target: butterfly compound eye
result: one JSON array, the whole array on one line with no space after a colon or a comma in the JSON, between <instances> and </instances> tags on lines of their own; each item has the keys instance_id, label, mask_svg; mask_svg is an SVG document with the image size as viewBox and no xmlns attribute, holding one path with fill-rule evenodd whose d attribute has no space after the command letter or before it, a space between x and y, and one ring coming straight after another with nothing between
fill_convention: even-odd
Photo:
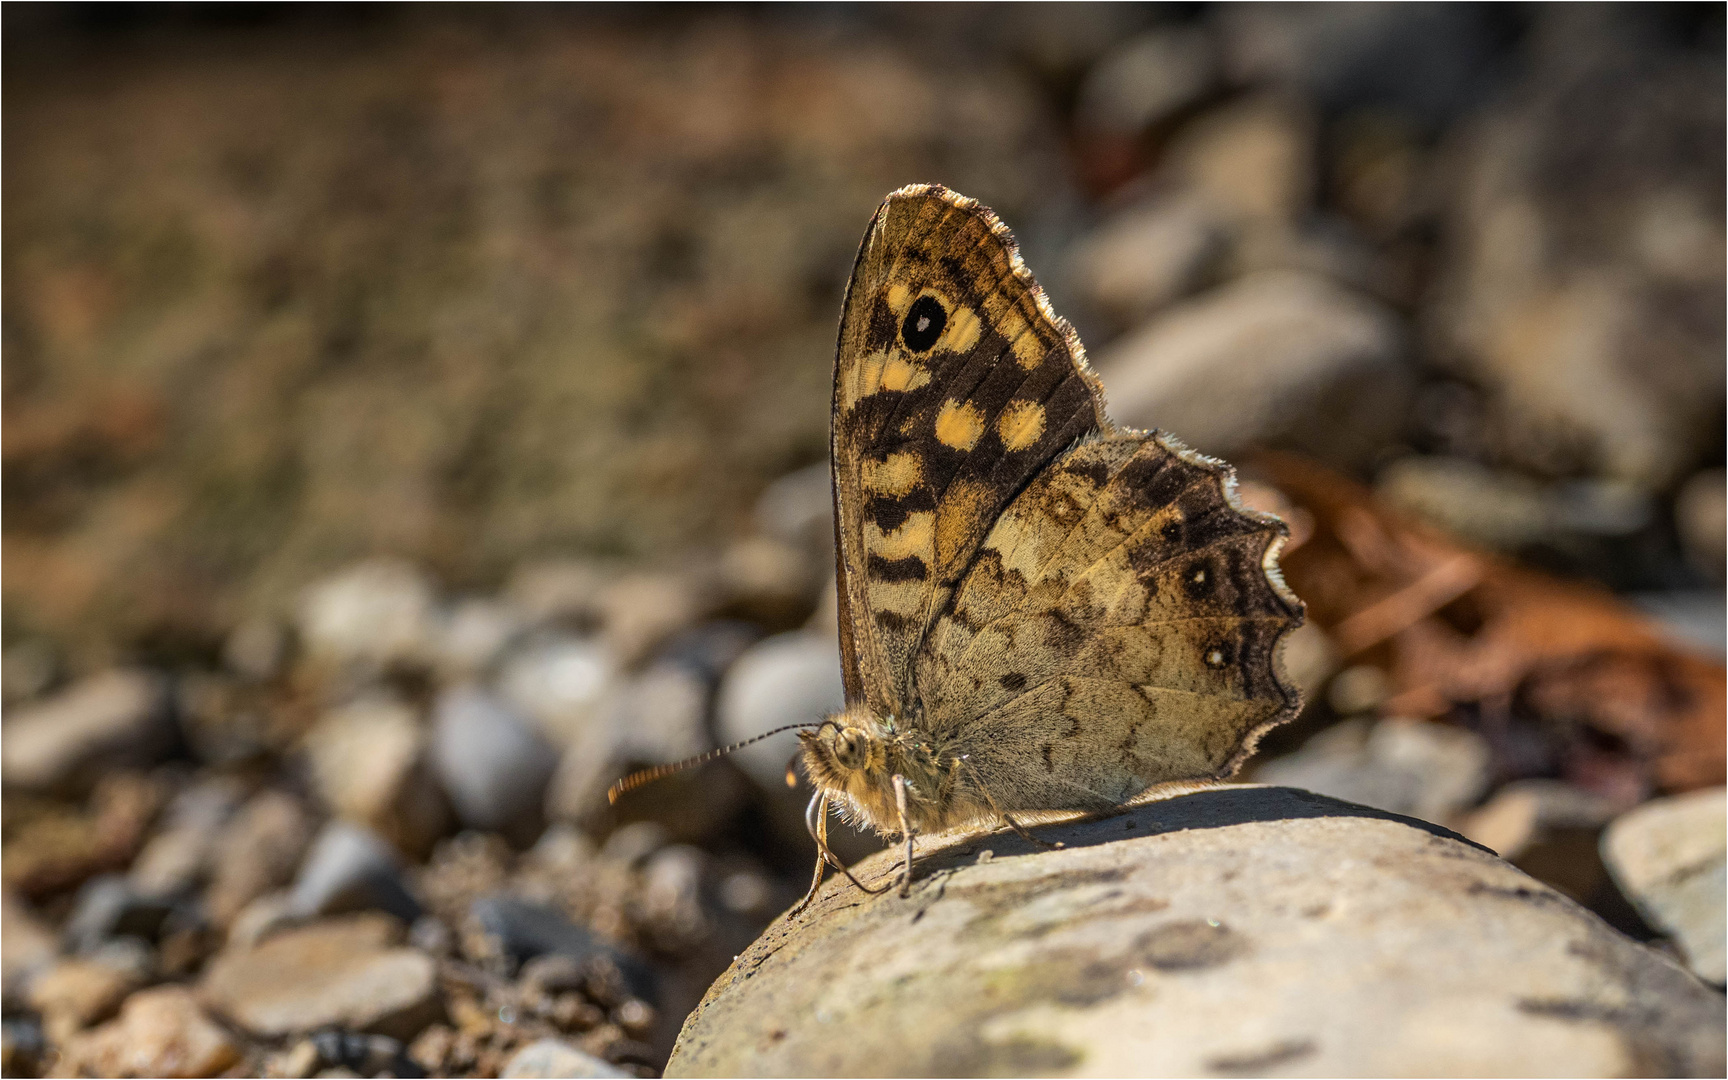
<instances>
[{"instance_id":1,"label":"butterfly compound eye","mask_svg":"<svg viewBox=\"0 0 1728 1080\"><path fill-rule=\"evenodd\" d=\"M834 747L835 756L839 763L849 768L856 769L862 766L864 757L863 735L855 729L848 728L840 732L835 740Z\"/></svg>"},{"instance_id":2,"label":"butterfly compound eye","mask_svg":"<svg viewBox=\"0 0 1728 1080\"><path fill-rule=\"evenodd\" d=\"M927 294L918 298L911 306L902 325L901 336L907 347L917 352L929 351L940 337L947 321L947 315L941 303Z\"/></svg>"}]
</instances>

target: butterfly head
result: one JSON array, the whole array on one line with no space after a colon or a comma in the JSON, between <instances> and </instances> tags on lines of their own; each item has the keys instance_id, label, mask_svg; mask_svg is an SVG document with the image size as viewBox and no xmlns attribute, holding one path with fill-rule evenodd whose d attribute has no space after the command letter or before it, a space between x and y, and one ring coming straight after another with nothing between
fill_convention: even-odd
<instances>
[{"instance_id":1,"label":"butterfly head","mask_svg":"<svg viewBox=\"0 0 1728 1080\"><path fill-rule=\"evenodd\" d=\"M919 828L935 827L944 814L941 798L943 769L936 751L909 726L897 722L895 718L878 716L865 706L857 704L823 722L816 730L799 732L806 774L817 788L832 799L847 819L885 833L896 830L900 820L892 780L899 775L905 781L913 824Z\"/></svg>"},{"instance_id":2,"label":"butterfly head","mask_svg":"<svg viewBox=\"0 0 1728 1080\"><path fill-rule=\"evenodd\" d=\"M855 788L866 776L883 773L887 765L888 748L887 739L891 726L875 717L868 709L860 706L851 708L829 719L814 731L799 732L807 772L818 786L842 792Z\"/></svg>"}]
</instances>

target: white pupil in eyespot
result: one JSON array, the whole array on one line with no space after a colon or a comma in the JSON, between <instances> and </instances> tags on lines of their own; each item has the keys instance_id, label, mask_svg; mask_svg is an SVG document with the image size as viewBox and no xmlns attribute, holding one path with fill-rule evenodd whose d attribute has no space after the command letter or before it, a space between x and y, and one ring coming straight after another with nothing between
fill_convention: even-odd
<instances>
[{"instance_id":1,"label":"white pupil in eyespot","mask_svg":"<svg viewBox=\"0 0 1728 1080\"><path fill-rule=\"evenodd\" d=\"M916 328L919 332L923 332L929 329L931 321L928 316L919 317Z\"/></svg>"}]
</instances>

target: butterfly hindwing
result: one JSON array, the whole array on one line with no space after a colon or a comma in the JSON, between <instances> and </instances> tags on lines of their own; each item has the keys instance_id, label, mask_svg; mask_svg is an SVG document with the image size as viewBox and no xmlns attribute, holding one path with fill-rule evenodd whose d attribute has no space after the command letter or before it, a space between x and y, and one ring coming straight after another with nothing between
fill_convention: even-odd
<instances>
[{"instance_id":1,"label":"butterfly hindwing","mask_svg":"<svg viewBox=\"0 0 1728 1080\"><path fill-rule=\"evenodd\" d=\"M1056 318L1018 256L1012 238L990 211L941 187L924 185L899 190L882 204L865 236L847 293L836 359L832 441L843 663L848 700L867 702L879 715L907 717L912 710L912 666L919 645L1002 510L1046 466L1080 437L1104 428L1102 401L1077 339L1066 323Z\"/></svg>"},{"instance_id":2,"label":"butterfly hindwing","mask_svg":"<svg viewBox=\"0 0 1728 1080\"><path fill-rule=\"evenodd\" d=\"M1082 442L1048 468L1001 514L919 653L917 678L925 710L921 724L940 742L965 746L978 775L1004 809L1084 809L1117 804L1156 782L1229 776L1245 758L1262 732L1293 715L1300 697L1280 672L1274 651L1281 636L1302 622L1301 606L1276 577L1275 553L1285 529L1276 519L1243 511L1231 498L1229 469L1156 435L1123 432Z\"/></svg>"}]
</instances>

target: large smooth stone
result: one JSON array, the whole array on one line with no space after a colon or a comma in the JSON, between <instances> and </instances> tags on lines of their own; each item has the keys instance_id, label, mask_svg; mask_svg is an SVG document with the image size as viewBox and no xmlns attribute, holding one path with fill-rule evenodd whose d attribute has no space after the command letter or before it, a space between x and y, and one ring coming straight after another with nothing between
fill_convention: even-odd
<instances>
[{"instance_id":1,"label":"large smooth stone","mask_svg":"<svg viewBox=\"0 0 1728 1080\"><path fill-rule=\"evenodd\" d=\"M72 1068L68 1075L109 1076L215 1077L240 1061L243 1051L240 1043L229 1032L206 1017L190 991L180 986L164 986L138 992L126 1000L118 1018L70 1042L65 1052Z\"/></svg>"},{"instance_id":2,"label":"large smooth stone","mask_svg":"<svg viewBox=\"0 0 1728 1080\"><path fill-rule=\"evenodd\" d=\"M1728 978L1723 914L1727 897L1724 848L1728 841L1728 817L1724 804L1724 788L1718 787L1647 802L1616 819L1601 837L1601 850L1610 873L1650 924L1673 938L1694 972L1718 985Z\"/></svg>"},{"instance_id":3,"label":"large smooth stone","mask_svg":"<svg viewBox=\"0 0 1728 1080\"><path fill-rule=\"evenodd\" d=\"M416 949L395 946L401 928L387 916L365 913L280 932L252 949L233 949L215 958L207 968L199 991L204 1005L253 1035L273 1039L333 1026L409 1039L442 1015L435 961Z\"/></svg>"},{"instance_id":4,"label":"large smooth stone","mask_svg":"<svg viewBox=\"0 0 1728 1080\"><path fill-rule=\"evenodd\" d=\"M1593 914L1491 854L1438 826L1288 788L1225 787L1143 805L1116 817L1039 829L1063 850L1039 851L1010 834L931 840L908 897L864 895L842 879L829 882L808 911L772 925L717 981L684 1026L665 1075L1720 1075L1724 1067L1724 1000L1672 961L1614 931ZM891 850L861 863L860 880L886 884L894 874Z\"/></svg>"},{"instance_id":5,"label":"large smooth stone","mask_svg":"<svg viewBox=\"0 0 1728 1080\"><path fill-rule=\"evenodd\" d=\"M142 669L115 669L93 675L44 700L15 708L6 715L0 768L5 784L24 790L44 790L88 783L108 768L145 766L157 760L172 744L176 735L167 707L166 681L157 673Z\"/></svg>"},{"instance_id":6,"label":"large smooth stone","mask_svg":"<svg viewBox=\"0 0 1728 1080\"><path fill-rule=\"evenodd\" d=\"M1321 274L1268 268L1169 307L1098 351L1095 366L1108 393L1111 415L1122 423L1173 432L1187 444L1208 454L1233 454L1256 445L1288 446L1342 467L1362 466L1401 430L1413 386L1402 328L1393 312L1379 301L1344 288Z\"/></svg>"}]
</instances>

